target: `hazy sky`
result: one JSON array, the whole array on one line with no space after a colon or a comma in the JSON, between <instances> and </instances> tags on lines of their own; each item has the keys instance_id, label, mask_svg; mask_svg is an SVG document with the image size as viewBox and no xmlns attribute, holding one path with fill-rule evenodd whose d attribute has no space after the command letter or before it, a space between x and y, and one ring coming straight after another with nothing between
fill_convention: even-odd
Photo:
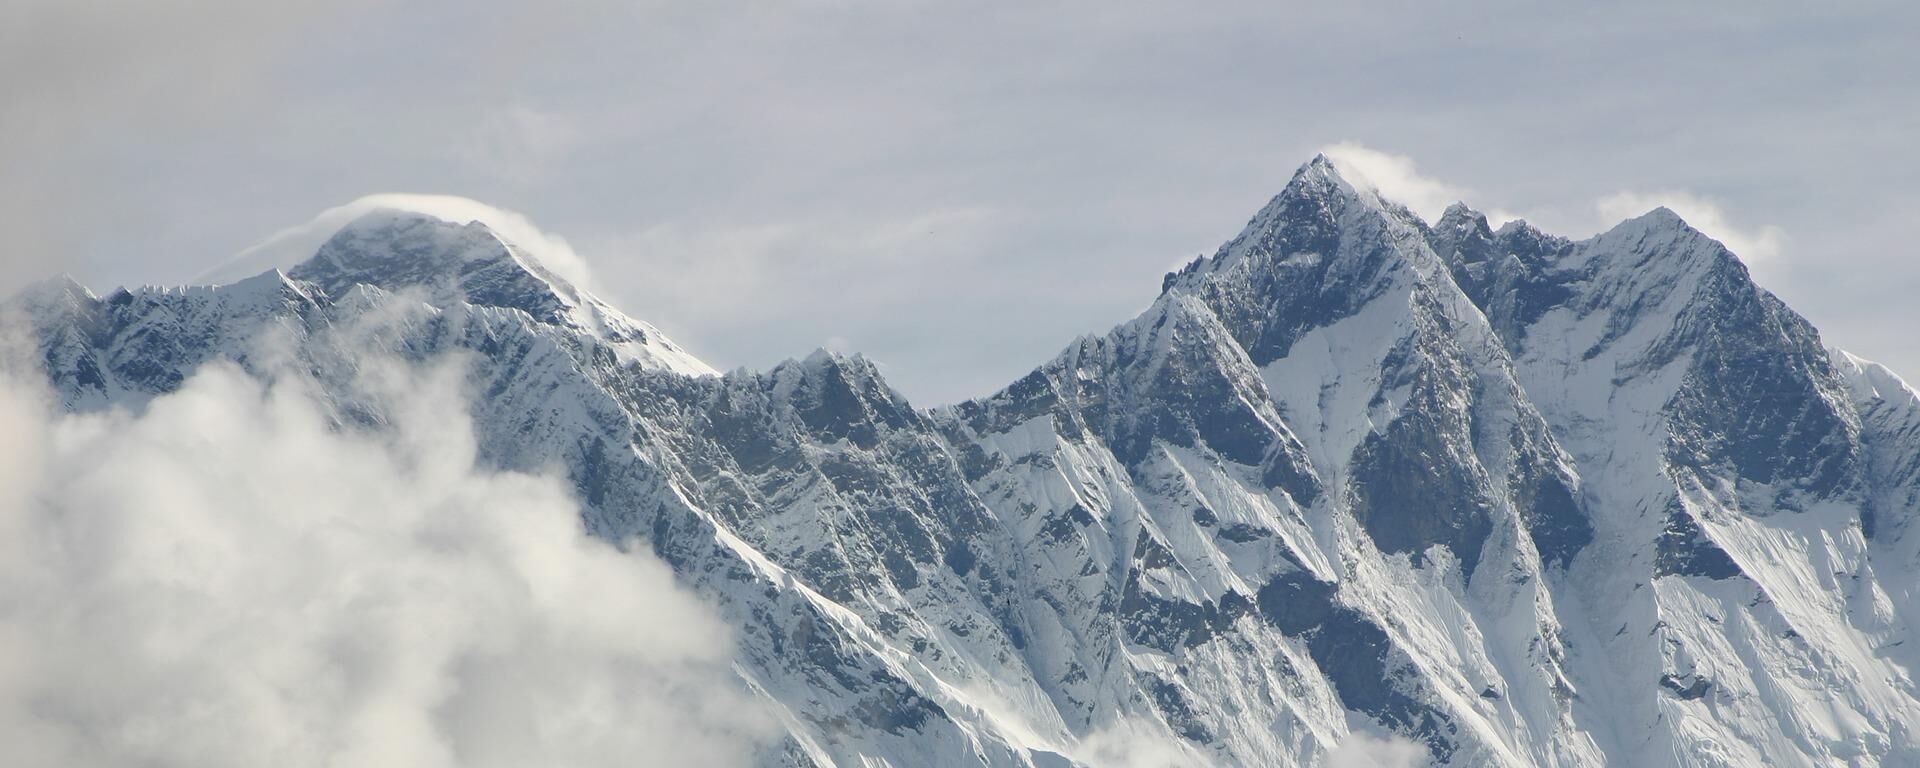
<instances>
[{"instance_id":1,"label":"hazy sky","mask_svg":"<svg viewBox=\"0 0 1920 768\"><path fill-rule=\"evenodd\" d=\"M124 283L182 283L273 233L368 193L460 194L524 214L592 262L597 292L720 367L763 367L822 345L865 352L923 406L988 393L1053 355L1077 334L1104 331L1150 302L1164 270L1228 240L1313 152L1333 145L1423 207L1457 197L1576 237L1663 203L1746 255L1762 282L1815 321L1833 342L1919 377L1920 180L1920 16L1911 3L1677 3L1127 3L496 3L0 0L0 291L64 270L99 291Z\"/></svg>"}]
</instances>

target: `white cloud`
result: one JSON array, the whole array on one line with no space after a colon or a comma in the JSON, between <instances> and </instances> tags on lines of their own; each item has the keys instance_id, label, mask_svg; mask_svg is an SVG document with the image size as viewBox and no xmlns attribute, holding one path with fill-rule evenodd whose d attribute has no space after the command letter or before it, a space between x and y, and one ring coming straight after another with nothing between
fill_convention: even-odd
<instances>
[{"instance_id":1,"label":"white cloud","mask_svg":"<svg viewBox=\"0 0 1920 768\"><path fill-rule=\"evenodd\" d=\"M1145 721L1122 720L1108 725L1089 734L1076 745L1075 758L1088 765L1121 768L1188 768L1211 765L1211 761L1163 726Z\"/></svg>"},{"instance_id":2,"label":"white cloud","mask_svg":"<svg viewBox=\"0 0 1920 768\"><path fill-rule=\"evenodd\" d=\"M216 267L192 279L192 284L225 284L275 268L285 270L311 257L326 240L347 224L371 210L390 208L420 213L461 224L477 220L540 260L544 266L581 289L592 291L592 274L587 262L575 252L565 239L541 230L522 214L458 196L408 193L384 193L365 196L343 205L328 209L306 223L280 231Z\"/></svg>"},{"instance_id":3,"label":"white cloud","mask_svg":"<svg viewBox=\"0 0 1920 768\"><path fill-rule=\"evenodd\" d=\"M460 398L460 368L446 365L425 373L391 369L362 383L390 418L379 433L335 428L300 379L287 374L264 381L217 363L137 413L53 414L43 392L0 370L0 415L10 435L0 449L0 736L0 765L299 766L742 765L749 761L771 726L731 672L727 628L655 558L585 537L574 502L559 478L476 470L474 438Z\"/></svg>"},{"instance_id":4,"label":"white cloud","mask_svg":"<svg viewBox=\"0 0 1920 768\"><path fill-rule=\"evenodd\" d=\"M1651 192L1620 192L1595 201L1595 211L1607 226L1663 206L1671 210L1696 229L1720 241L1749 266L1763 266L1776 260L1781 254L1786 238L1784 231L1776 226L1743 227L1734 224L1717 201L1685 191L1668 190Z\"/></svg>"},{"instance_id":5,"label":"white cloud","mask_svg":"<svg viewBox=\"0 0 1920 768\"><path fill-rule=\"evenodd\" d=\"M1381 737L1354 730L1328 754L1324 768L1412 768L1427 765L1430 755L1427 748L1410 739L1395 735Z\"/></svg>"},{"instance_id":6,"label":"white cloud","mask_svg":"<svg viewBox=\"0 0 1920 768\"><path fill-rule=\"evenodd\" d=\"M1123 717L1094 728L1084 736L1077 738L1064 731L1064 725L1057 718L1040 724L1033 721L1031 708L1016 702L991 685L963 684L960 688L962 706L972 710L1015 745L1041 754L1067 757L1076 764L1104 768L1207 768L1215 763L1161 722L1143 718ZM1040 760L1039 765L1054 765L1051 761Z\"/></svg>"},{"instance_id":7,"label":"white cloud","mask_svg":"<svg viewBox=\"0 0 1920 768\"><path fill-rule=\"evenodd\" d=\"M1410 157L1383 152L1354 142L1342 142L1324 147L1320 151L1334 162L1344 178L1354 185L1370 189L1383 198L1404 205L1430 223L1437 220L1450 204L1464 200L1471 194L1468 190L1419 173L1416 163Z\"/></svg>"}]
</instances>

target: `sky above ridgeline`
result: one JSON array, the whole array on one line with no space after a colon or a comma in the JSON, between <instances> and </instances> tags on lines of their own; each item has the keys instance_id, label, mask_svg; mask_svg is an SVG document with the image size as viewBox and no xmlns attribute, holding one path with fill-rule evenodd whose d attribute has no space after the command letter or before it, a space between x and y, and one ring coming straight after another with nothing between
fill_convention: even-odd
<instances>
[{"instance_id":1,"label":"sky above ridgeline","mask_svg":"<svg viewBox=\"0 0 1920 768\"><path fill-rule=\"evenodd\" d=\"M183 284L322 211L377 192L458 195L517 212L591 265L593 291L722 368L762 368L821 346L869 355L916 404L931 405L986 394L1014 380L1084 333L1102 332L1150 303L1163 272L1223 243L1318 150L1430 217L1454 199L1576 238L1663 204L1739 252L1761 282L1819 325L1830 342L1920 378L1920 105L1920 13L1910 3L1461 4L789 2L503 4L387 1L115 3L93 0L0 0L0 293L63 271L100 292L120 284Z\"/></svg>"}]
</instances>

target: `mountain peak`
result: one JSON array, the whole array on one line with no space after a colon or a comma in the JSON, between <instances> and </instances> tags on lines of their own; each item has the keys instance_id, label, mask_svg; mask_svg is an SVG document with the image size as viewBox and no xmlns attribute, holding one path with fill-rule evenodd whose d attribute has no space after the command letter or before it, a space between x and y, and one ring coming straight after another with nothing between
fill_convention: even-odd
<instances>
[{"instance_id":1,"label":"mountain peak","mask_svg":"<svg viewBox=\"0 0 1920 768\"><path fill-rule=\"evenodd\" d=\"M76 281L68 274L64 274L40 280L23 287L4 303L18 302L30 305L37 305L53 302L66 302L78 300L91 300L96 298L92 292Z\"/></svg>"},{"instance_id":2,"label":"mountain peak","mask_svg":"<svg viewBox=\"0 0 1920 768\"><path fill-rule=\"evenodd\" d=\"M1480 227L1489 227L1487 217L1483 214L1462 201L1457 201L1447 207L1434 227L1438 229L1447 227L1451 224L1455 226L1477 222Z\"/></svg>"},{"instance_id":3,"label":"mountain peak","mask_svg":"<svg viewBox=\"0 0 1920 768\"><path fill-rule=\"evenodd\" d=\"M864 381L884 381L879 368L871 359L857 352L843 352L820 346L805 357L798 359L790 359L776 366L775 370L791 371L800 376L807 377L832 376Z\"/></svg>"},{"instance_id":4,"label":"mountain peak","mask_svg":"<svg viewBox=\"0 0 1920 768\"><path fill-rule=\"evenodd\" d=\"M1434 233L1458 238L1468 236L1483 239L1490 239L1494 233L1486 216L1462 202L1456 202L1449 206L1432 228Z\"/></svg>"},{"instance_id":5,"label":"mountain peak","mask_svg":"<svg viewBox=\"0 0 1920 768\"><path fill-rule=\"evenodd\" d=\"M693 375L712 375L718 373L664 337L657 329L627 317L556 273L534 255L478 220L461 223L425 213L395 208L376 208L343 225L312 257L293 268L291 278L318 285L330 295L339 295L359 284L391 291L422 291L428 302L442 307L460 303L523 311L541 323L580 329L606 342L623 357L651 368L663 368Z\"/></svg>"},{"instance_id":6,"label":"mountain peak","mask_svg":"<svg viewBox=\"0 0 1920 768\"><path fill-rule=\"evenodd\" d=\"M1238 236L1223 247L1213 260L1216 268L1240 259L1251 250L1267 250L1277 253L1309 252L1331 254L1345 215L1357 206L1375 208L1358 189L1343 177L1330 159L1321 153L1298 169L1284 188L1257 212Z\"/></svg>"},{"instance_id":7,"label":"mountain peak","mask_svg":"<svg viewBox=\"0 0 1920 768\"><path fill-rule=\"evenodd\" d=\"M1693 229L1678 213L1663 205L1656 207L1641 215L1628 219L1617 226L1630 226L1635 229L1645 231L1687 231Z\"/></svg>"},{"instance_id":8,"label":"mountain peak","mask_svg":"<svg viewBox=\"0 0 1920 768\"><path fill-rule=\"evenodd\" d=\"M453 277L483 264L515 260L513 250L487 226L477 221L460 224L426 214L391 208L381 208L367 212L347 223L323 244L313 257L293 268L291 276L322 284L330 289L341 284L364 283L391 289Z\"/></svg>"},{"instance_id":9,"label":"mountain peak","mask_svg":"<svg viewBox=\"0 0 1920 768\"><path fill-rule=\"evenodd\" d=\"M1429 234L1430 244L1435 253L1455 267L1487 262L1499 256L1494 233L1485 215L1461 203L1457 202L1447 208L1441 217L1431 228ZM1456 274L1456 281L1471 276Z\"/></svg>"},{"instance_id":10,"label":"mountain peak","mask_svg":"<svg viewBox=\"0 0 1920 768\"><path fill-rule=\"evenodd\" d=\"M21 311L35 325L52 322L57 318L69 317L85 311L97 302L97 296L65 273L55 277L44 279L26 286L10 296L0 299L0 318Z\"/></svg>"},{"instance_id":11,"label":"mountain peak","mask_svg":"<svg viewBox=\"0 0 1920 768\"><path fill-rule=\"evenodd\" d=\"M1681 261L1693 261L1702 255L1712 261L1721 256L1732 257L1723 245L1687 223L1682 217L1669 208L1662 206L1621 222L1612 228L1593 237L1587 242L1623 245L1637 243L1644 247L1685 257Z\"/></svg>"},{"instance_id":12,"label":"mountain peak","mask_svg":"<svg viewBox=\"0 0 1920 768\"><path fill-rule=\"evenodd\" d=\"M1333 160L1324 154L1317 154L1299 168L1282 191L1281 196L1307 197L1324 199L1331 198L1360 198L1360 189L1343 175Z\"/></svg>"},{"instance_id":13,"label":"mountain peak","mask_svg":"<svg viewBox=\"0 0 1920 768\"><path fill-rule=\"evenodd\" d=\"M1317 153L1296 171L1296 177L1307 176L1322 178L1341 178L1337 164L1327 155L1323 153Z\"/></svg>"},{"instance_id":14,"label":"mountain peak","mask_svg":"<svg viewBox=\"0 0 1920 768\"><path fill-rule=\"evenodd\" d=\"M344 225L306 261L294 267L289 276L319 285L332 295L361 283L390 291L423 290L436 305L462 300L477 305L519 309L545 322L557 322L582 302L574 287L537 264L478 221L458 223L423 213L382 207L368 212Z\"/></svg>"},{"instance_id":15,"label":"mountain peak","mask_svg":"<svg viewBox=\"0 0 1920 768\"><path fill-rule=\"evenodd\" d=\"M1646 218L1661 222L1677 225L1685 225L1684 219L1676 212L1666 206L1662 205L1656 207L1639 218Z\"/></svg>"},{"instance_id":16,"label":"mountain peak","mask_svg":"<svg viewBox=\"0 0 1920 768\"><path fill-rule=\"evenodd\" d=\"M472 226L485 230L485 225L477 221L462 222L416 210L391 206L379 206L371 209L350 220L336 232L336 238L342 233L365 232L436 227L464 228Z\"/></svg>"}]
</instances>

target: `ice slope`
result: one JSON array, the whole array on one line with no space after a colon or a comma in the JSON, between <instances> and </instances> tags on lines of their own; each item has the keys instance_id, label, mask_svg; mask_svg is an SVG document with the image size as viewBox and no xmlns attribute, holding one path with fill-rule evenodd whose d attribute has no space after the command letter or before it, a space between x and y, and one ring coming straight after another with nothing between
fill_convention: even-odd
<instances>
[{"instance_id":1,"label":"ice slope","mask_svg":"<svg viewBox=\"0 0 1920 768\"><path fill-rule=\"evenodd\" d=\"M1462 205L1431 226L1315 158L1222 249L1168 276L1149 310L1105 335L1083 338L999 394L931 412L911 407L864 358L822 352L763 371L718 375L662 336L573 287L482 226L381 211L350 224L299 267L216 288L119 290L103 299L68 281L48 282L9 302L30 317L48 371L67 408L136 407L207 360L291 358L318 374L343 424L380 423L378 406L352 398L351 369L369 347L420 361L456 354L469 361L482 460L508 468L565 471L581 495L589 531L653 548L735 626L742 684L774 704L788 735L765 755L768 765L1075 765L1093 760L1095 744L1174 750L1187 764L1316 765L1353 730L1397 732L1446 765L1920 765L1908 635L1920 538L1909 533L1920 494L1920 396L1887 370L1822 346L1816 330L1750 281L1734 255L1663 210L1577 243L1513 223L1497 231Z\"/></svg>"},{"instance_id":2,"label":"ice slope","mask_svg":"<svg viewBox=\"0 0 1920 768\"><path fill-rule=\"evenodd\" d=\"M1911 497L1899 499L1896 480L1873 476L1869 443L1879 443L1887 464L1902 465L1916 453L1911 437L1874 440L1862 430L1863 415L1896 434L1904 389L1881 382L1894 404L1860 396L1866 367L1849 376L1833 364L1815 329L1749 280L1745 269L1726 249L1662 208L1578 244L1545 236L1519 223L1489 233L1483 218L1462 207L1436 225L1435 242L1511 348L1522 384L1575 461L1598 532L1589 555L1576 560L1561 591L1583 619L1572 657L1576 683L1583 682L1580 715L1596 733L1613 733L1609 756L1635 765L1747 765L1908 764L1919 760L1910 730L1918 713L1904 655L1905 613L1882 595L1882 584L1908 582L1911 571L1868 536L1877 497L1893 521L1912 517ZM1899 575L1884 583L1877 566Z\"/></svg>"}]
</instances>

